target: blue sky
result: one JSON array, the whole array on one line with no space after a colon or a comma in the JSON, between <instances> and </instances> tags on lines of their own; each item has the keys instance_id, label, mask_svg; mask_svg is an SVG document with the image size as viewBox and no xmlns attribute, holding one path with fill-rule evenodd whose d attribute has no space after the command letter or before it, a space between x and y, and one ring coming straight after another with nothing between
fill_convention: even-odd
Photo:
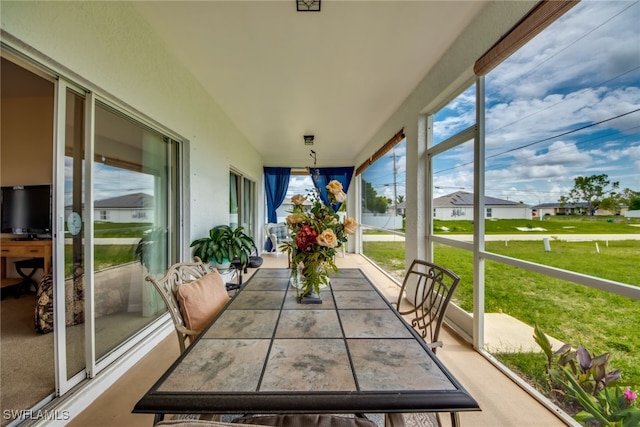
<instances>
[{"instance_id":1,"label":"blue sky","mask_svg":"<svg viewBox=\"0 0 640 427\"><path fill-rule=\"evenodd\" d=\"M486 76L486 195L533 204L556 201L573 187L574 177L607 174L611 181L620 181L620 187L640 191L640 24L640 4L636 1L586 1L582 2ZM460 189L472 192L473 185L471 144L467 144L436 158L436 195L442 195ZM473 124L475 115L472 93L465 93L440 114L434 128L436 140L441 140Z\"/></svg>"},{"instance_id":2,"label":"blue sky","mask_svg":"<svg viewBox=\"0 0 640 427\"><path fill-rule=\"evenodd\" d=\"M620 181L620 187L640 191L640 110L640 72L640 4L636 1L594 1L584 0L563 17L489 73L486 77L486 195L531 204L555 202L572 188L575 177L606 173L612 181ZM473 192L473 148L471 141L435 158L434 193L436 197L461 190ZM434 139L437 143L475 124L475 85L456 98L435 117ZM373 183L379 194L393 198L393 167L390 153L366 171L364 178ZM396 177L398 194L405 194L404 157L407 149L404 145L395 147L402 165Z\"/></svg>"}]
</instances>

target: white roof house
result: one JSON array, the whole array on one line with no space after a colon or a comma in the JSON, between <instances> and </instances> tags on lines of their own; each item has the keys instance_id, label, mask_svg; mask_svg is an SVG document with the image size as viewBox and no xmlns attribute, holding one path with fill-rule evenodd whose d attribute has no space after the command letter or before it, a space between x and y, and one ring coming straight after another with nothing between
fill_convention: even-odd
<instances>
[{"instance_id":1,"label":"white roof house","mask_svg":"<svg viewBox=\"0 0 640 427\"><path fill-rule=\"evenodd\" d=\"M473 208L474 202L472 193L459 191L434 199L433 202L433 215L435 219L446 220L473 220ZM485 218L506 219L532 219L531 207L526 204L485 196Z\"/></svg>"},{"instance_id":2,"label":"white roof house","mask_svg":"<svg viewBox=\"0 0 640 427\"><path fill-rule=\"evenodd\" d=\"M154 222L154 197L145 193L134 193L121 196L94 201L94 217L96 221L130 223L149 223Z\"/></svg>"}]
</instances>

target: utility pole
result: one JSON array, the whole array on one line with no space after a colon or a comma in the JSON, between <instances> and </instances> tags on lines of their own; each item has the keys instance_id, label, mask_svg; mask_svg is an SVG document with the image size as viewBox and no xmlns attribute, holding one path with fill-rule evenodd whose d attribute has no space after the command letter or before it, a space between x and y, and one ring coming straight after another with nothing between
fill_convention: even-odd
<instances>
[{"instance_id":1,"label":"utility pole","mask_svg":"<svg viewBox=\"0 0 640 427\"><path fill-rule=\"evenodd\" d=\"M394 215L398 215L397 200L397 180L396 182L397 174L397 167L395 150L394 148L392 153L393 163L393 183L394 211Z\"/></svg>"}]
</instances>

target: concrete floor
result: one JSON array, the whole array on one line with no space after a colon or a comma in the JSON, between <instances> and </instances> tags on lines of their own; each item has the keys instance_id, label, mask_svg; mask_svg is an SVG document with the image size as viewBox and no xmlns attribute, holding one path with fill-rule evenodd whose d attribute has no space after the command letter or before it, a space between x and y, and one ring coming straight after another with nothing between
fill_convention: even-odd
<instances>
[{"instance_id":1,"label":"concrete floor","mask_svg":"<svg viewBox=\"0 0 640 427\"><path fill-rule=\"evenodd\" d=\"M442 362L479 403L481 412L460 413L461 425L469 427L542 427L565 426L564 422L530 396L510 379L503 374L465 342L444 327L439 338L446 344L436 353ZM135 404L179 355L178 341L172 333L85 410L72 419L68 426L75 427L96 426L111 426L150 427L154 416L130 413ZM396 299L398 286L361 256L348 254L337 258L337 265L342 268L360 268L392 302ZM487 321L488 329L494 328L496 339L492 342L506 344L508 336L520 339L524 337L523 346L532 332L530 327L513 321L504 314ZM286 255L277 256L265 254L263 268L287 268ZM510 332L499 333L500 323L509 326ZM509 345L515 347L519 345L509 341Z\"/></svg>"}]
</instances>

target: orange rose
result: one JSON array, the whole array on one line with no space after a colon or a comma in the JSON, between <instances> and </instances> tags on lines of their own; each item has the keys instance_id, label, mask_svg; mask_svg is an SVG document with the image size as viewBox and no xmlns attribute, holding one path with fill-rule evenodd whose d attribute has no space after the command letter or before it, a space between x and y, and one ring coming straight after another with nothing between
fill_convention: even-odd
<instances>
[{"instance_id":1,"label":"orange rose","mask_svg":"<svg viewBox=\"0 0 640 427\"><path fill-rule=\"evenodd\" d=\"M341 183L336 180L331 180L326 187L329 193L333 195L335 202L340 203L344 203L346 200L346 195L343 191L343 187Z\"/></svg>"},{"instance_id":2,"label":"orange rose","mask_svg":"<svg viewBox=\"0 0 640 427\"><path fill-rule=\"evenodd\" d=\"M295 214L288 215L286 219L287 223L290 225L298 224L304 222L302 221L306 220L306 216L297 214L293 213Z\"/></svg>"},{"instance_id":3,"label":"orange rose","mask_svg":"<svg viewBox=\"0 0 640 427\"><path fill-rule=\"evenodd\" d=\"M297 206L303 205L307 198L299 194L295 195L294 195L291 199L292 203Z\"/></svg>"},{"instance_id":4,"label":"orange rose","mask_svg":"<svg viewBox=\"0 0 640 427\"><path fill-rule=\"evenodd\" d=\"M332 229L325 229L321 234L317 236L317 242L319 245L332 248L337 246L337 238L335 234Z\"/></svg>"},{"instance_id":5,"label":"orange rose","mask_svg":"<svg viewBox=\"0 0 640 427\"><path fill-rule=\"evenodd\" d=\"M327 190L331 193L335 195L339 194L337 193L342 193L343 189L342 185L339 181L335 180L331 180L326 187Z\"/></svg>"},{"instance_id":6,"label":"orange rose","mask_svg":"<svg viewBox=\"0 0 640 427\"><path fill-rule=\"evenodd\" d=\"M351 235L355 234L356 229L358 226L358 224L353 217L345 217L344 222L343 224L345 233Z\"/></svg>"}]
</instances>

